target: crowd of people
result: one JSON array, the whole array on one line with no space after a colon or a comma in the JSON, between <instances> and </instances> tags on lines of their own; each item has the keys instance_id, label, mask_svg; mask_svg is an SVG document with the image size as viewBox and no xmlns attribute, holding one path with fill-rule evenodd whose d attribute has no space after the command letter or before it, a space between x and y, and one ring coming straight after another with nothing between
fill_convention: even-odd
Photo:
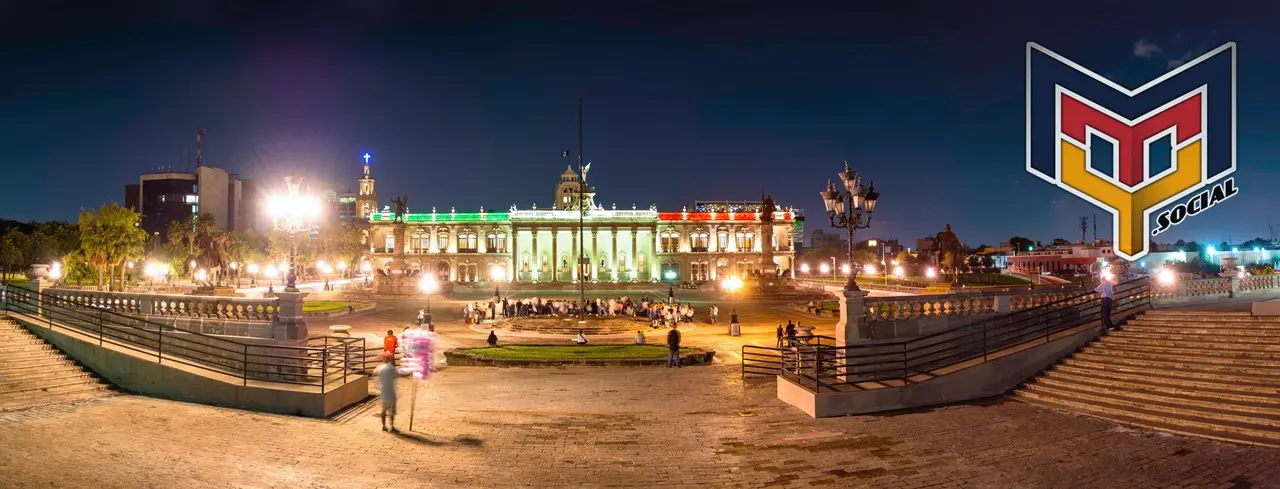
<instances>
[{"instance_id":1,"label":"crowd of people","mask_svg":"<svg viewBox=\"0 0 1280 489\"><path fill-rule=\"evenodd\" d=\"M533 298L515 299L495 296L492 301L468 303L461 308L460 315L467 324L478 324L508 318L567 317L584 313L589 316L600 317L623 317L648 318L651 328L676 326L681 323L694 323L697 311L692 304L676 302L672 296L665 302L644 297L636 301L627 296L587 299L583 306L576 300ZM717 324L719 320L719 307L713 303L707 310L707 322Z\"/></svg>"}]
</instances>

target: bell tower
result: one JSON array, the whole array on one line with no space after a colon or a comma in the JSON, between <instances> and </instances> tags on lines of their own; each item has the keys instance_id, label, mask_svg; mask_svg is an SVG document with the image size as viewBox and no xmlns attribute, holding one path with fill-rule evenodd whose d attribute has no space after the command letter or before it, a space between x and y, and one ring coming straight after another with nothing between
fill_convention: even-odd
<instances>
[{"instance_id":1,"label":"bell tower","mask_svg":"<svg viewBox=\"0 0 1280 489\"><path fill-rule=\"evenodd\" d=\"M357 199L357 211L359 219L364 220L368 220L370 214L377 211L377 197L375 189L375 180L371 177L370 162L371 156L368 152L362 156L364 160L363 175L359 182L359 189Z\"/></svg>"},{"instance_id":2,"label":"bell tower","mask_svg":"<svg viewBox=\"0 0 1280 489\"><path fill-rule=\"evenodd\" d=\"M580 176L569 166L560 176L555 192L555 197L553 201L553 208L563 210L579 210L585 204L588 209L594 208L594 188L589 185L579 188ZM579 194L580 190L582 192L580 201Z\"/></svg>"}]
</instances>

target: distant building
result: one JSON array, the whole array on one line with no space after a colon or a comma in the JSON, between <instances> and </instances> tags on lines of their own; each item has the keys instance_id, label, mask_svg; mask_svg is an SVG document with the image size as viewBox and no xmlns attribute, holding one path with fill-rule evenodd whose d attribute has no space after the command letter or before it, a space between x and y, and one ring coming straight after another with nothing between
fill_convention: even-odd
<instances>
[{"instance_id":1,"label":"distant building","mask_svg":"<svg viewBox=\"0 0 1280 489\"><path fill-rule=\"evenodd\" d=\"M327 221L345 224L358 222L359 218L358 202L359 194L339 185L326 185L317 190L323 206L322 214Z\"/></svg>"},{"instance_id":2,"label":"distant building","mask_svg":"<svg viewBox=\"0 0 1280 489\"><path fill-rule=\"evenodd\" d=\"M205 213L212 214L218 227L223 229L236 230L251 229L256 223L256 190L251 180L241 178L222 169L201 165L193 172L154 172L140 175L138 183L125 185L125 205L141 214L141 227L150 235L163 237L170 222L189 222L192 216Z\"/></svg>"},{"instance_id":3,"label":"distant building","mask_svg":"<svg viewBox=\"0 0 1280 489\"><path fill-rule=\"evenodd\" d=\"M821 229L817 229L812 232L810 238L810 247L816 249L828 248L839 249L848 249L848 240L844 235L844 233Z\"/></svg>"},{"instance_id":4,"label":"distant building","mask_svg":"<svg viewBox=\"0 0 1280 489\"><path fill-rule=\"evenodd\" d=\"M925 237L916 239L916 251L922 253L931 253L936 251L936 238L932 237Z\"/></svg>"}]
</instances>

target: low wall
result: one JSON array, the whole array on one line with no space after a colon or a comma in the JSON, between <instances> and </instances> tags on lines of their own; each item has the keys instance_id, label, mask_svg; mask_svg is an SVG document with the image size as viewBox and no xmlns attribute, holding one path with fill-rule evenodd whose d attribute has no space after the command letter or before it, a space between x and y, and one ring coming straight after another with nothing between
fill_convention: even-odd
<instances>
[{"instance_id":1,"label":"low wall","mask_svg":"<svg viewBox=\"0 0 1280 489\"><path fill-rule=\"evenodd\" d=\"M1100 322L1096 321L1060 334L1048 342L1007 349L1007 354L923 381L901 386L850 392L832 392L814 393L781 375L777 377L777 397L815 417L829 417L872 413L938 405L997 396L1009 391L1077 350L1101 334ZM1132 310L1112 318L1118 322L1138 314L1142 310ZM1003 352L994 352L993 357Z\"/></svg>"},{"instance_id":2,"label":"low wall","mask_svg":"<svg viewBox=\"0 0 1280 489\"><path fill-rule=\"evenodd\" d=\"M449 366L525 367L568 366L651 366L666 365L666 358L644 359L613 359L591 360L532 360L498 359L485 357L467 352L468 349L450 349L445 352L446 362ZM694 351L681 354L681 365L691 365L710 364L715 354L714 350L693 347ZM551 345L520 345L524 346L553 346Z\"/></svg>"},{"instance_id":3,"label":"low wall","mask_svg":"<svg viewBox=\"0 0 1280 489\"><path fill-rule=\"evenodd\" d=\"M308 386L292 389L238 384L233 378L220 379L218 374L204 373L179 365L157 363L155 358L121 348L98 345L95 339L67 330L56 330L22 315L12 314L11 318L20 322L29 330L115 385L129 391L170 399L265 412L323 418L368 397L367 377L352 374L349 382L320 394L318 386Z\"/></svg>"}]
</instances>

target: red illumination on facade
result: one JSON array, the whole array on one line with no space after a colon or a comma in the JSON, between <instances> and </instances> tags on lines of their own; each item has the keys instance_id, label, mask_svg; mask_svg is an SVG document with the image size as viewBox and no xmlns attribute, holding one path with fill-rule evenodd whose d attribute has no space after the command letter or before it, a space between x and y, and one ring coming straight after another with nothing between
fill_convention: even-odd
<instances>
[{"instance_id":1,"label":"red illumination on facade","mask_svg":"<svg viewBox=\"0 0 1280 489\"><path fill-rule=\"evenodd\" d=\"M735 213L681 212L658 212L658 219L662 221L680 221L684 220L691 221L759 221L755 213L749 212ZM783 212L780 220L789 221L794 219L793 213L789 212Z\"/></svg>"}]
</instances>

